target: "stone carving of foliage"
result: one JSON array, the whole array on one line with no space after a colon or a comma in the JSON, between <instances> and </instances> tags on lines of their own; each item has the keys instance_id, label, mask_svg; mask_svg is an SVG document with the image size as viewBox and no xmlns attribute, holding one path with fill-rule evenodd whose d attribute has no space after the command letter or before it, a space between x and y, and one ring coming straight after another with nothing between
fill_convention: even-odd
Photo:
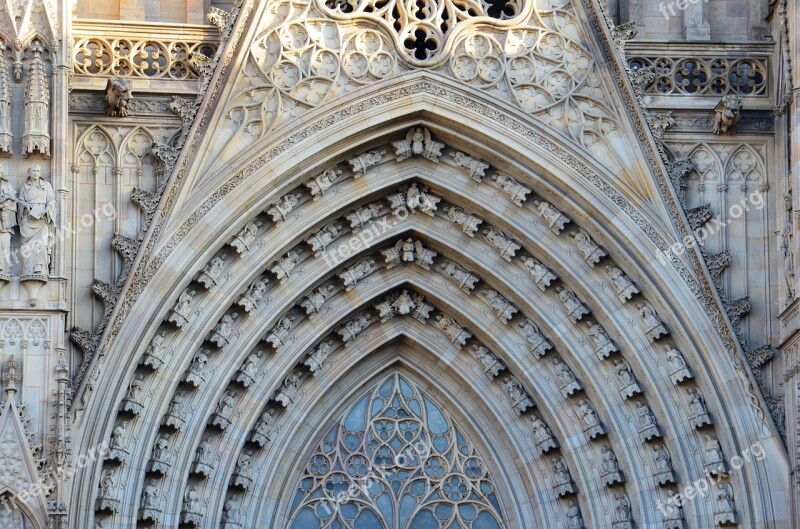
<instances>
[{"instance_id":1,"label":"stone carving of foliage","mask_svg":"<svg viewBox=\"0 0 800 529\"><path fill-rule=\"evenodd\" d=\"M297 486L287 529L304 529L308 527L335 527L343 529L421 529L431 527L459 527L465 529L498 529L504 524L492 477L479 453L456 426L452 418L418 388L401 375L395 373L359 399L326 434L310 457Z\"/></svg>"}]
</instances>

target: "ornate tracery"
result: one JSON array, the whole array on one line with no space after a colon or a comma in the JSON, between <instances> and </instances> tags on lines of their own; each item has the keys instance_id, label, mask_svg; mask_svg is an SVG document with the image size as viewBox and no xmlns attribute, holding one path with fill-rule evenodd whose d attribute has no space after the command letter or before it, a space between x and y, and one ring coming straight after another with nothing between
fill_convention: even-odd
<instances>
[{"instance_id":1,"label":"ornate tracery","mask_svg":"<svg viewBox=\"0 0 800 529\"><path fill-rule=\"evenodd\" d=\"M462 527L466 529L500 529L502 518L494 484L486 465L476 450L456 426L453 419L416 386L400 374L393 374L358 400L330 429L308 460L293 502L289 529L422 529L430 527Z\"/></svg>"}]
</instances>

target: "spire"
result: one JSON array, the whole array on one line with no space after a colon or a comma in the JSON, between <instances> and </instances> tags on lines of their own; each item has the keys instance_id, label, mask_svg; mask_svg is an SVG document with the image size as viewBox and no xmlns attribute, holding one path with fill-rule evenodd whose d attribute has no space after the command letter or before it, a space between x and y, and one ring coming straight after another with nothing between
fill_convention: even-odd
<instances>
[{"instance_id":1,"label":"spire","mask_svg":"<svg viewBox=\"0 0 800 529\"><path fill-rule=\"evenodd\" d=\"M34 40L31 45L33 56L30 67L25 91L23 123L24 121L24 131L22 141L22 147L23 155L31 154L37 151L43 155L50 156L49 111L50 97L45 68L41 55L45 50L39 40Z\"/></svg>"},{"instance_id":2,"label":"spire","mask_svg":"<svg viewBox=\"0 0 800 529\"><path fill-rule=\"evenodd\" d=\"M16 381L21 380L21 376L17 371L19 365L12 354L6 364L6 371L2 376L3 381L7 382L6 390L9 400L12 400L17 390Z\"/></svg>"},{"instance_id":3,"label":"spire","mask_svg":"<svg viewBox=\"0 0 800 529\"><path fill-rule=\"evenodd\" d=\"M0 151L8 154L12 154L13 135L11 125L11 103L12 93L7 63L4 55L0 52ZM0 39L0 49L5 48L5 43Z\"/></svg>"}]
</instances>

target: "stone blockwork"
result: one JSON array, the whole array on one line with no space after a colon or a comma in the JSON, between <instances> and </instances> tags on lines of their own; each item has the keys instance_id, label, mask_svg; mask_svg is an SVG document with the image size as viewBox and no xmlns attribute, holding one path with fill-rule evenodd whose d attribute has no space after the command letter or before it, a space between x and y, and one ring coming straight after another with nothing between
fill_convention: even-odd
<instances>
[{"instance_id":1,"label":"stone blockwork","mask_svg":"<svg viewBox=\"0 0 800 529\"><path fill-rule=\"evenodd\" d=\"M17 529L317 527L335 507L341 529L395 528L390 512L413 511L402 527L589 528L799 527L800 390L797 177L800 173L798 41L800 13L790 2L742 0L557 0L461 1L189 0L105 2L34 0L0 4L0 478L0 526ZM715 481L709 501L674 499L706 476Z\"/></svg>"}]
</instances>

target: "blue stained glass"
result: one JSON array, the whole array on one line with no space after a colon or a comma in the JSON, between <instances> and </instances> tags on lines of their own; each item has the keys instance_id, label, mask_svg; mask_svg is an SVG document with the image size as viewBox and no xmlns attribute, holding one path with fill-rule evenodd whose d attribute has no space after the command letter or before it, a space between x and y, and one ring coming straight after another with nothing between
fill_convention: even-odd
<instances>
[{"instance_id":1,"label":"blue stained glass","mask_svg":"<svg viewBox=\"0 0 800 529\"><path fill-rule=\"evenodd\" d=\"M475 449L454 426L453 420L415 385L398 374L393 374L357 401L327 433L309 458L303 476L298 480L289 529L499 529L502 519L500 506L486 466Z\"/></svg>"}]
</instances>

